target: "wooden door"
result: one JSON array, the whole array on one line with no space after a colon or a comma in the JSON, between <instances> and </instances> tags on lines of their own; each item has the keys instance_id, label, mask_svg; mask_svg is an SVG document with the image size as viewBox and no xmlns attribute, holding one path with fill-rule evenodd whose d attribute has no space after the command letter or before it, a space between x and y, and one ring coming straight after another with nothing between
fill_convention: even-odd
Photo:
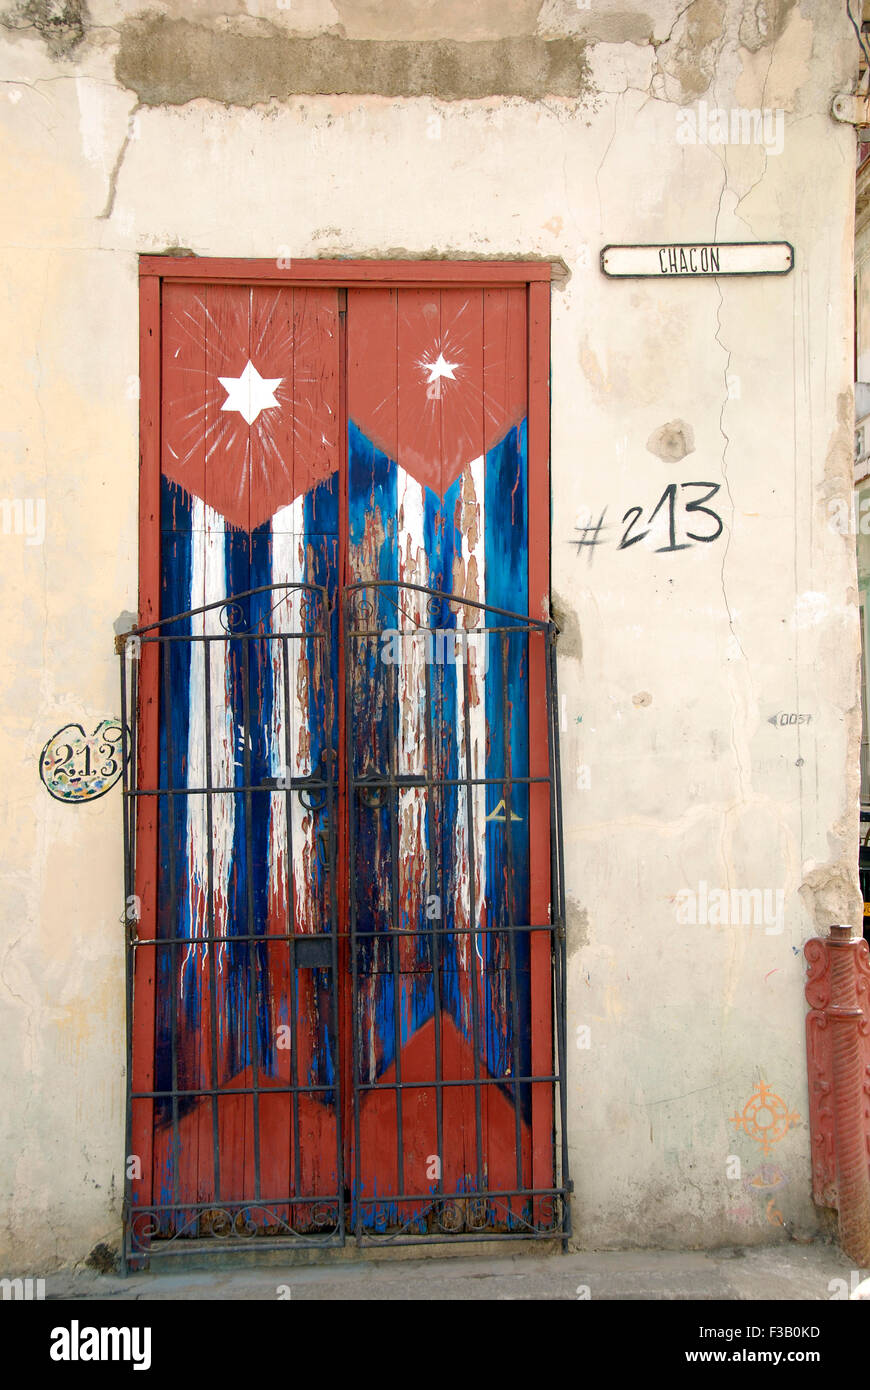
<instances>
[{"instance_id":1,"label":"wooden door","mask_svg":"<svg viewBox=\"0 0 870 1390\"><path fill-rule=\"evenodd\" d=\"M150 1235L288 1236L341 1241L349 1224L359 1238L547 1227L539 1195L554 1189L550 875L552 699L548 699L548 500L545 378L546 283L392 285L278 284L238 262L188 276L151 260L143 284L143 511L135 887L142 904L134 969L129 1149L143 1160L129 1196ZM377 629L362 641L359 618Z\"/></svg>"},{"instance_id":2,"label":"wooden door","mask_svg":"<svg viewBox=\"0 0 870 1390\"><path fill-rule=\"evenodd\" d=\"M542 634L498 615L530 613L530 487L546 497L546 476L530 472L528 444L528 295L524 286L508 288L352 289L348 297L348 583L357 586L344 616L351 821L351 930L355 938L353 1121L355 1229L374 1233L520 1229L533 1218L526 1192L534 1187L532 1108L533 1043L532 972L531 899L530 666L545 657ZM542 1143L551 1166L552 1134Z\"/></svg>"}]
</instances>

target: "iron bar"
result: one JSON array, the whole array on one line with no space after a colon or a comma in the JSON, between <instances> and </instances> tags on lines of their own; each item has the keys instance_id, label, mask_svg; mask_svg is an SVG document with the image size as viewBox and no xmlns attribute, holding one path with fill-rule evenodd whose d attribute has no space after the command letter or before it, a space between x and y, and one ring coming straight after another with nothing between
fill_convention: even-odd
<instances>
[{"instance_id":1,"label":"iron bar","mask_svg":"<svg viewBox=\"0 0 870 1390\"><path fill-rule=\"evenodd\" d=\"M206 786L212 788L211 654L211 646L206 643L203 647L205 715L205 752ZM211 1051L211 1081L215 1085L218 1075L217 1040L218 1017L216 967L217 950L212 950L209 959L209 987L211 1003L210 1031ZM214 863L213 808L210 794L206 802L207 828L207 918L210 932L214 934ZM216 1200L220 1200L220 1155L218 1103L214 1098L211 1103L212 1120L213 1168Z\"/></svg>"},{"instance_id":2,"label":"iron bar","mask_svg":"<svg viewBox=\"0 0 870 1390\"><path fill-rule=\"evenodd\" d=\"M289 785L285 785L285 808L286 862L288 866L288 926L293 925L294 931L288 935L290 963L290 1050L289 1065L291 1081L295 1088L299 1074L297 1070L298 1050L297 1025L298 1013L295 934L296 914L296 887L293 869L294 855L292 822L293 816L292 792ZM288 638L281 636L281 643L284 739L284 758L285 784L290 780L288 775L295 759L292 743L292 729ZM292 1188L294 1199L298 1194L301 1165L301 1147L299 1131L299 1111L296 1091L291 1094L292 1155L293 1171Z\"/></svg>"},{"instance_id":3,"label":"iron bar","mask_svg":"<svg viewBox=\"0 0 870 1390\"><path fill-rule=\"evenodd\" d=\"M514 928L514 889L513 837L512 822L513 810L512 751L511 747L512 725L508 707L506 673L509 668L510 655L507 635L501 636L503 664L501 685L502 703L502 723L504 743L506 781L503 796L505 811L505 844L506 854L508 927ZM518 1185L522 1185L523 1142L522 1137L520 1087L517 1077L522 1069L519 1052L519 1036L520 1030L516 952L519 942L518 936L513 933L508 938L508 951L511 998L511 1023L514 1088L515 1158Z\"/></svg>"},{"instance_id":4,"label":"iron bar","mask_svg":"<svg viewBox=\"0 0 870 1390\"><path fill-rule=\"evenodd\" d=\"M176 1008L171 1007L171 1033L170 1048L172 1089L171 1113L173 1158L172 1188L174 1197L178 1196L180 1145L178 1103L177 1044L178 1021ZM171 769L174 761L174 749L172 727L171 648L161 652L166 739L166 766ZM168 837L169 879L169 910L173 915L178 912L177 889L177 872L175 848L175 793L170 791L168 797L169 830ZM174 937L171 947L171 973L173 986L177 978L177 947ZM156 978L160 979L161 952L159 945L156 949Z\"/></svg>"},{"instance_id":5,"label":"iron bar","mask_svg":"<svg viewBox=\"0 0 870 1390\"><path fill-rule=\"evenodd\" d=\"M462 663L463 677L463 726L466 779L466 847L468 859L469 909L469 923L472 933L469 969L471 998L473 1043L472 1048L474 1079L477 1084L480 1080L480 1012L476 960L478 948L477 917L477 902L475 888L476 858L474 843L474 822L471 756L471 732L469 668L467 659ZM474 1087L476 1179L478 1192L483 1185L483 1147L481 1093L478 1085Z\"/></svg>"}]
</instances>

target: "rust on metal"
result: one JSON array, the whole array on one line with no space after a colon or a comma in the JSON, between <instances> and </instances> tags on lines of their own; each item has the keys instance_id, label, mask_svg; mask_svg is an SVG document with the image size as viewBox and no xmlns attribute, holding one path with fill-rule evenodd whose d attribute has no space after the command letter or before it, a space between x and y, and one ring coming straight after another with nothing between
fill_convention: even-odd
<instances>
[{"instance_id":1,"label":"rust on metal","mask_svg":"<svg viewBox=\"0 0 870 1390\"><path fill-rule=\"evenodd\" d=\"M814 1199L819 1205L837 1208L842 1249L864 1267L870 1264L870 955L866 941L853 935L849 926L834 925L826 939L813 938L804 945L809 971L805 994L811 1008L806 1025Z\"/></svg>"}]
</instances>

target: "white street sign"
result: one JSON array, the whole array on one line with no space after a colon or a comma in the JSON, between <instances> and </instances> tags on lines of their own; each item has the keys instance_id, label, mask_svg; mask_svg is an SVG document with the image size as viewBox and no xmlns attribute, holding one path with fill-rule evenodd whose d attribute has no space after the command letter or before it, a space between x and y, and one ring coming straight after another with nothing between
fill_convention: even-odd
<instances>
[{"instance_id":1,"label":"white street sign","mask_svg":"<svg viewBox=\"0 0 870 1390\"><path fill-rule=\"evenodd\" d=\"M601 268L605 275L612 277L679 277L733 275L787 274L794 266L794 252L792 246L786 242L766 243L695 243L607 246L601 251Z\"/></svg>"}]
</instances>

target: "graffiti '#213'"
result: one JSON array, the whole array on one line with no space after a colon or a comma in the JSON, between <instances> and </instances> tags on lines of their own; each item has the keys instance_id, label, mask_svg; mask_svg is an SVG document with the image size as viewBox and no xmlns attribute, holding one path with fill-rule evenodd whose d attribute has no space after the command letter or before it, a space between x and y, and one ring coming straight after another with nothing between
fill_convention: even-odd
<instances>
[{"instance_id":1,"label":"graffiti '#213'","mask_svg":"<svg viewBox=\"0 0 870 1390\"><path fill-rule=\"evenodd\" d=\"M579 536L570 542L576 546L578 555L588 546L591 561L595 546L614 541L618 550L625 550L649 537L658 518L656 533L661 540L667 536L666 543L654 547L656 553L674 552L690 548L694 542L710 543L720 538L724 528L722 518L708 504L720 490L720 484L707 481L694 481L679 484L670 483L650 511L644 525L644 507L633 505L622 515L620 535L604 536L602 532L614 529L614 523L606 523L607 506L603 509L597 522L575 526ZM691 490L699 490L699 495L693 495Z\"/></svg>"}]
</instances>

